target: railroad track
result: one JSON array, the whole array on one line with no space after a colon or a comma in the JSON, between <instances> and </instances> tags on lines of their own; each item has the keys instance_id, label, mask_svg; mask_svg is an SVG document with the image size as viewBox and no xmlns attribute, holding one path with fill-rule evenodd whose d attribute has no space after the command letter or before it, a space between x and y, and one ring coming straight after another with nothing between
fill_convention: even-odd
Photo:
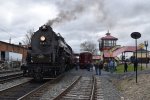
<instances>
[{"instance_id":1,"label":"railroad track","mask_svg":"<svg viewBox=\"0 0 150 100\"><path fill-rule=\"evenodd\" d=\"M53 86L52 84L58 83L56 82L59 81L63 76L64 78L64 74L61 75L56 78L52 79L52 80L47 82L40 86L27 93L16 100L39 100L41 96L46 92L44 91L48 91L49 88L48 88L50 85Z\"/></svg>"},{"instance_id":2,"label":"railroad track","mask_svg":"<svg viewBox=\"0 0 150 100\"><path fill-rule=\"evenodd\" d=\"M92 99L90 100L104 100L104 96L102 86L101 88L102 84L101 86L102 83L99 77L95 77L94 80L95 82L93 83L95 83L93 91L94 91L93 94L94 94Z\"/></svg>"},{"instance_id":3,"label":"railroad track","mask_svg":"<svg viewBox=\"0 0 150 100\"><path fill-rule=\"evenodd\" d=\"M94 77L80 77L79 79L75 81L66 89L55 98L52 100L82 100L80 99L85 100L93 100L95 93L95 81Z\"/></svg>"},{"instance_id":4,"label":"railroad track","mask_svg":"<svg viewBox=\"0 0 150 100\"><path fill-rule=\"evenodd\" d=\"M20 84L16 86L10 88L0 91L0 100L24 100L22 99L28 100L26 99L29 95L30 96L35 92L36 92L42 88L45 89L43 86L47 84L48 84L53 81L53 83L55 79L52 79L48 80L43 80L45 81L38 83L40 82L36 82L33 80L31 80L22 84ZM63 76L62 74L58 79Z\"/></svg>"},{"instance_id":5,"label":"railroad track","mask_svg":"<svg viewBox=\"0 0 150 100\"><path fill-rule=\"evenodd\" d=\"M91 77L83 77L79 76L81 77L76 78L76 80L69 86L65 89L60 90L62 91L56 98L55 96L53 100L72 100L76 99L76 100L80 99L85 100L104 100L103 98L103 94L101 88L101 82L99 78ZM47 91L48 91L49 87L48 89L49 86L53 87L53 85L57 83L57 81L61 79L64 76L62 75L57 78L51 81L49 81L45 83L37 83L33 82L33 81L22 84L18 86L14 87L10 89L5 90L1 92L0 93L0 100L40 100L41 96ZM48 98L48 100L50 99L52 98Z\"/></svg>"},{"instance_id":6,"label":"railroad track","mask_svg":"<svg viewBox=\"0 0 150 100\"><path fill-rule=\"evenodd\" d=\"M0 100L16 100L23 95L29 92L43 84L44 83L37 83L32 80L27 82L26 82L22 84L9 88L2 91L0 91Z\"/></svg>"},{"instance_id":7,"label":"railroad track","mask_svg":"<svg viewBox=\"0 0 150 100\"><path fill-rule=\"evenodd\" d=\"M21 72L21 70L8 70L6 71L0 71L0 74L10 73L17 72Z\"/></svg>"},{"instance_id":8,"label":"railroad track","mask_svg":"<svg viewBox=\"0 0 150 100\"><path fill-rule=\"evenodd\" d=\"M81 77L77 80L73 82L70 86L56 97L52 100L104 100L103 95L103 91L101 85L101 81L100 79L93 76L92 78L88 77Z\"/></svg>"},{"instance_id":9,"label":"railroad track","mask_svg":"<svg viewBox=\"0 0 150 100\"><path fill-rule=\"evenodd\" d=\"M19 73L17 73L3 76L0 77L0 84L3 84L4 83L12 80L15 79L22 77L23 77L23 73L21 72Z\"/></svg>"}]
</instances>

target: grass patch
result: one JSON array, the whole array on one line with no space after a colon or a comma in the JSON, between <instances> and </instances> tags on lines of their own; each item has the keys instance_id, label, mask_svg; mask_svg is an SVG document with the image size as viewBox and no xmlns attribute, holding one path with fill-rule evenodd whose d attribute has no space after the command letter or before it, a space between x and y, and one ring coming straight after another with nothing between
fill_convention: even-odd
<instances>
[{"instance_id":1,"label":"grass patch","mask_svg":"<svg viewBox=\"0 0 150 100\"><path fill-rule=\"evenodd\" d=\"M116 70L117 68L116 73L124 73L124 64L120 64L122 65L118 65L116 68ZM128 70L127 68L128 72L130 72L134 71L134 67L133 64L128 64ZM141 68L142 67L138 66L138 70L141 70ZM145 68L142 69L145 70Z\"/></svg>"}]
</instances>

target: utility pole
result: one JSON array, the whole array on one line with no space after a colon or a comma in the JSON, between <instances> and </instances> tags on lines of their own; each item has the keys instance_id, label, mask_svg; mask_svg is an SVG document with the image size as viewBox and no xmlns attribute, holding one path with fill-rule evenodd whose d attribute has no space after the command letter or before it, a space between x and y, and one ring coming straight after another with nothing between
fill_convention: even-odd
<instances>
[{"instance_id":1,"label":"utility pole","mask_svg":"<svg viewBox=\"0 0 150 100\"><path fill-rule=\"evenodd\" d=\"M146 49L146 67L147 69L147 64L149 61L147 57L147 53L148 41L144 41L144 42Z\"/></svg>"},{"instance_id":2,"label":"utility pole","mask_svg":"<svg viewBox=\"0 0 150 100\"><path fill-rule=\"evenodd\" d=\"M11 36L9 39L9 43L11 44Z\"/></svg>"}]
</instances>

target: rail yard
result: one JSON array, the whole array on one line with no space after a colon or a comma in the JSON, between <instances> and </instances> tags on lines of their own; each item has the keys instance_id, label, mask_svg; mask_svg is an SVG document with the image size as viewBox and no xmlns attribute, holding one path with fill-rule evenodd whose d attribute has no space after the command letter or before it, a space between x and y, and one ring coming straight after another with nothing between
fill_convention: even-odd
<instances>
[{"instance_id":1,"label":"rail yard","mask_svg":"<svg viewBox=\"0 0 150 100\"><path fill-rule=\"evenodd\" d=\"M3 87L7 86L7 88L1 88L1 92L0 99L3 100L27 100L52 100L75 100L73 99L80 100L82 99L87 100L103 100L112 98L114 98L110 100L121 100L122 95L110 85L110 84L113 84L106 79L104 78L108 76L107 75L105 72L104 76L96 76L94 71L90 71L90 72L85 69L79 69L77 72L75 69L71 69L73 70L69 71L64 74L59 76L59 77L52 79L46 79L43 81L39 83L30 78L22 79L23 78L18 79L14 79L13 81L8 80L10 81L1 84L1 87ZM108 87L107 84L109 84L109 85ZM14 85L14 86L12 85L13 83ZM104 88L107 87L107 89Z\"/></svg>"},{"instance_id":2,"label":"rail yard","mask_svg":"<svg viewBox=\"0 0 150 100\"><path fill-rule=\"evenodd\" d=\"M150 35L150 13L150 0L126 0L68 0L70 1L62 0L1 0L0 3L0 59L0 100L150 100L150 49L149 45Z\"/></svg>"}]
</instances>

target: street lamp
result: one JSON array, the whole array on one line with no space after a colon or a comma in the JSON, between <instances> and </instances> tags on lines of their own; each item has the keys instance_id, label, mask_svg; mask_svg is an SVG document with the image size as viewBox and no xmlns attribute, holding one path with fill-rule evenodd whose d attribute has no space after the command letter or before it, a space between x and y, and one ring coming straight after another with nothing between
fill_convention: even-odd
<instances>
[{"instance_id":1,"label":"street lamp","mask_svg":"<svg viewBox=\"0 0 150 100\"><path fill-rule=\"evenodd\" d=\"M133 32L132 34L131 32L131 36L134 40L135 38L136 50L136 59L135 57L136 61L136 62L133 63L135 63L134 66L136 69L136 82L137 84L137 38L138 40L141 36L142 35L138 32Z\"/></svg>"},{"instance_id":2,"label":"street lamp","mask_svg":"<svg viewBox=\"0 0 150 100\"><path fill-rule=\"evenodd\" d=\"M144 42L146 49L146 69L147 67L147 61L148 63L147 57L147 53L148 41L144 41Z\"/></svg>"}]
</instances>

